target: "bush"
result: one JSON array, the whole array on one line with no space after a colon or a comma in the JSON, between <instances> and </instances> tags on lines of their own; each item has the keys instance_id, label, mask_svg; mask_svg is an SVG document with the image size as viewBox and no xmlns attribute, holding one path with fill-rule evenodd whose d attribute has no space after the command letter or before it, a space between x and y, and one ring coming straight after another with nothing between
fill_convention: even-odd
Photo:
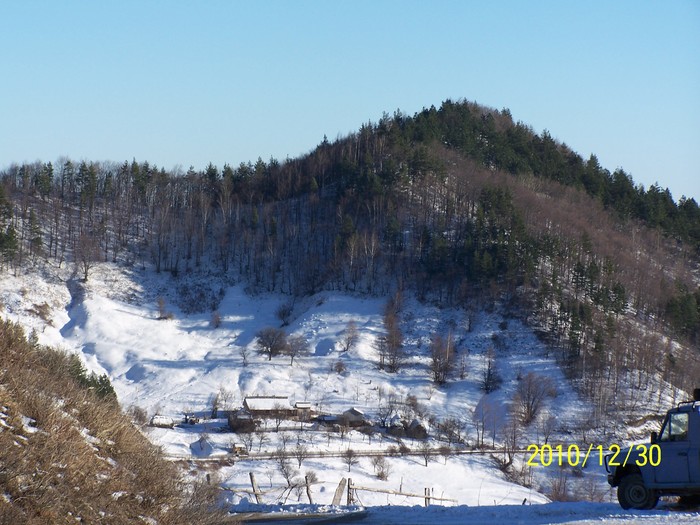
<instances>
[{"instance_id":1,"label":"bush","mask_svg":"<svg viewBox=\"0 0 700 525\"><path fill-rule=\"evenodd\" d=\"M388 480L391 468L384 456L374 456L371 462L375 472L378 479L384 481Z\"/></svg>"},{"instance_id":2,"label":"bush","mask_svg":"<svg viewBox=\"0 0 700 525\"><path fill-rule=\"evenodd\" d=\"M88 374L80 359L77 355L73 354L68 357L69 362L68 367L69 373L80 386L87 389L93 390L98 397L105 399L111 399L116 400L116 394L106 373L98 376L94 373Z\"/></svg>"},{"instance_id":3,"label":"bush","mask_svg":"<svg viewBox=\"0 0 700 525\"><path fill-rule=\"evenodd\" d=\"M529 425L538 415L546 397L554 397L556 394L556 390L550 377L529 372L518 382L514 399L514 404L518 412L520 419L524 425Z\"/></svg>"},{"instance_id":4,"label":"bush","mask_svg":"<svg viewBox=\"0 0 700 525\"><path fill-rule=\"evenodd\" d=\"M149 421L147 412L143 408L133 405L127 410L127 414L136 425L141 427L145 427Z\"/></svg>"},{"instance_id":5,"label":"bush","mask_svg":"<svg viewBox=\"0 0 700 525\"><path fill-rule=\"evenodd\" d=\"M292 315L294 306L293 302L288 302L279 306L275 312L278 319L282 322L282 326L286 326L288 325Z\"/></svg>"}]
</instances>

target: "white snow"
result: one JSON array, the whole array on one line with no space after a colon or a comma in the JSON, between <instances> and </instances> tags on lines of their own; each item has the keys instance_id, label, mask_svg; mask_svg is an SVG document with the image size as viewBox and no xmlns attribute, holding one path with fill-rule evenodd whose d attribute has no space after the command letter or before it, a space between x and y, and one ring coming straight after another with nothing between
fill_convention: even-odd
<instances>
[{"instance_id":1,"label":"white snow","mask_svg":"<svg viewBox=\"0 0 700 525\"><path fill-rule=\"evenodd\" d=\"M380 409L392 398L403 403L410 394L424 410L423 419L460 419L470 445L476 438L472 415L477 407L487 407L486 445L502 443L501 428L519 376L532 372L549 377L558 388L557 398L547 400L545 411L556 406L556 430L551 439L579 444L582 416L591 410L569 387L559 367L530 329L516 319L507 319L497 310L474 313L471 332L467 330L466 313L459 309L443 309L421 303L407 294L399 317L408 355L405 366L395 375L379 369L374 341L382 331L382 313L387 298L370 298L326 292L297 302L287 334L303 336L309 343L308 354L295 357L293 367L286 356L269 359L255 351L256 332L264 327L281 325L274 312L290 298L274 294L249 297L242 285L229 286L218 308L222 323L216 330L210 326L211 313L185 315L176 307L174 282L164 275L129 271L107 264L96 267L83 295L71 297L65 281L28 276L9 277L0 282L1 315L35 329L41 343L56 345L80 354L89 370L109 376L123 407L138 406L148 413L180 422L185 413L202 418L198 424L148 429L147 436L171 457L191 460L189 474L198 478L213 471L226 489L233 510L250 510L252 497L249 473L255 474L265 503L281 511L280 499L301 508L307 500L305 491L289 491L275 460L261 458L284 446L289 452L300 446L309 451L299 468L295 458L289 460L300 477L313 470L319 481L311 486L315 504L329 505L341 477L351 477L356 486L423 495L427 487L433 497L456 501L422 508L422 498L359 490L359 503L371 511L363 523L510 523L692 523L699 516L663 510L643 513L626 513L615 503L549 503L546 493L555 479L563 477L590 488L591 496L607 502L615 500L597 460L580 473L556 467L542 467L523 474L533 485L532 489L508 481L489 455L464 454L430 458L427 467L422 456L388 456L389 480L378 480L369 454L399 446L397 439L379 434L371 438L357 431L331 433L309 423L282 422L279 433L271 420L249 446L250 457L236 458L229 452L233 443L242 443L242 436L225 431L225 419L209 419L213 397L224 392L222 411L241 407L246 396L286 396L289 404L308 403L318 412L338 415L353 407L375 423ZM447 386L438 388L430 381L429 347L432 334L454 335L459 365L464 364L465 378L454 371ZM503 383L498 391L485 396L480 388L488 349L492 348ZM360 339L350 351L342 353L339 342L349 321L355 321ZM159 320L154 289L162 292L173 320ZM519 446L542 441L535 422L520 439ZM46 322L32 312L34 305L48 304L51 317ZM349 447L360 455L350 470L342 455ZM404 438L403 443L416 452L422 442ZM431 438L428 443L433 449L443 444Z\"/></svg>"}]
</instances>

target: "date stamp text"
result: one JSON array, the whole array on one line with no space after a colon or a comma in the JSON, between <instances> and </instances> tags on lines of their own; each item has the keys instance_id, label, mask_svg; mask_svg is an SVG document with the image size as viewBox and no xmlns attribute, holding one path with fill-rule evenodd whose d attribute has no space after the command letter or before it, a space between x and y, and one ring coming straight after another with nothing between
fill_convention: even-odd
<instances>
[{"instance_id":1,"label":"date stamp text","mask_svg":"<svg viewBox=\"0 0 700 525\"><path fill-rule=\"evenodd\" d=\"M582 448L575 444L565 445L561 444L552 446L548 444L541 445L531 444L527 446L527 466L533 467L540 466L547 467L553 465L558 466L585 467L592 452L596 453L597 459L600 466L605 466L605 456L610 456L607 465L611 467L622 467L631 464L641 467L648 465L657 467L661 462L661 448L656 444L649 445L645 444L639 444L631 446L625 451L617 444L612 444L608 446L589 444L587 448Z\"/></svg>"}]
</instances>

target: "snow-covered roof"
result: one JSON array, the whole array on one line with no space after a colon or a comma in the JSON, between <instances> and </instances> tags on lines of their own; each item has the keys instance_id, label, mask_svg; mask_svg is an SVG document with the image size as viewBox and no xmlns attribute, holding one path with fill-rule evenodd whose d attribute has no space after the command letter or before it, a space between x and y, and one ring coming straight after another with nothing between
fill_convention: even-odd
<instances>
[{"instance_id":1,"label":"snow-covered roof","mask_svg":"<svg viewBox=\"0 0 700 525\"><path fill-rule=\"evenodd\" d=\"M154 415L151 420L151 425L156 426L173 426L174 422L173 418L166 416Z\"/></svg>"},{"instance_id":2,"label":"snow-covered roof","mask_svg":"<svg viewBox=\"0 0 700 525\"><path fill-rule=\"evenodd\" d=\"M358 409L354 407L351 408L346 410L343 414L345 415L349 415L364 416L364 412L359 409Z\"/></svg>"},{"instance_id":3,"label":"snow-covered roof","mask_svg":"<svg viewBox=\"0 0 700 525\"><path fill-rule=\"evenodd\" d=\"M289 401L287 396L250 396L245 398L244 402L248 409L254 411L271 411L279 409L287 409L291 408Z\"/></svg>"},{"instance_id":4,"label":"snow-covered roof","mask_svg":"<svg viewBox=\"0 0 700 525\"><path fill-rule=\"evenodd\" d=\"M394 415L389 419L388 424L389 427L403 427L402 420L400 416L398 415Z\"/></svg>"},{"instance_id":5,"label":"snow-covered roof","mask_svg":"<svg viewBox=\"0 0 700 525\"><path fill-rule=\"evenodd\" d=\"M295 403L294 407L298 409L311 409L311 402L301 401L299 401Z\"/></svg>"},{"instance_id":6,"label":"snow-covered roof","mask_svg":"<svg viewBox=\"0 0 700 525\"><path fill-rule=\"evenodd\" d=\"M409 428L412 428L421 427L427 430L429 427L428 423L422 420L416 418L411 421Z\"/></svg>"}]
</instances>

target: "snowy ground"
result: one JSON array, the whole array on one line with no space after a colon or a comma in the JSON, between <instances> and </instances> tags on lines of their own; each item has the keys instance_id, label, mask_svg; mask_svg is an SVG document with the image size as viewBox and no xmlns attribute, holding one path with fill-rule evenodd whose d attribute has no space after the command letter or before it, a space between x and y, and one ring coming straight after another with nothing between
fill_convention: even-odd
<instances>
[{"instance_id":1,"label":"snowy ground","mask_svg":"<svg viewBox=\"0 0 700 525\"><path fill-rule=\"evenodd\" d=\"M653 511L623 511L618 505L607 503L580 503L552 503L547 505L460 507L443 508L433 507L379 507L370 509L366 518L358 522L364 525L423 525L427 524L460 525L467 523L471 525L491 525L505 523L516 525L545 525L564 524L591 525L604 523L610 525L634 524L657 525L675 524L682 525L696 524L700 519L700 512L681 512L664 508Z\"/></svg>"},{"instance_id":2,"label":"snowy ground","mask_svg":"<svg viewBox=\"0 0 700 525\"><path fill-rule=\"evenodd\" d=\"M215 393L226 392L226 408L237 408L248 395L286 395L290 401L310 401L317 411L337 414L354 406L376 421L380 406L392 396L403 401L410 393L429 414L440 420L449 417L462 420L470 444L475 438L472 415L477 405L487 403L491 414L486 438L498 444L506 410L520 376L532 371L550 377L557 386L558 396L547 401L548 407L567 407L550 412L558 417L552 441L580 443L580 422L588 409L567 386L561 371L530 330L516 319L505 319L500 312L476 312L469 332L464 310L438 309L406 296L400 317L409 359L397 375L377 369L378 357L373 342L382 329L382 312L387 298L365 298L326 292L297 302L286 333L305 337L310 350L291 365L288 357L268 358L255 353L255 335L261 327L281 325L274 312L289 299L280 295L248 296L242 286L226 287L218 308L222 323L216 330L210 326L211 314L185 315L176 305L180 281L143 271L126 271L110 264L97 267L86 285L68 279L71 275L54 270L54 276L39 280L36 275L6 278L0 284L1 314L36 330L40 341L80 353L91 371L108 374L125 409L134 406L181 421L183 413L195 413L204 419L200 424L148 430L148 436L174 458L193 459L189 471L195 477L214 473L228 491L230 504L240 510L251 501L249 473L255 474L265 503L277 504L281 498L295 504L308 501L305 491L285 492L286 484L275 461L254 458L218 463L206 459L231 459L230 446L241 438L224 430L224 420L207 420ZM298 423L283 423L279 433L269 420L262 438L252 446L252 456L302 446L311 452L341 454L350 447L361 456L349 470L342 457L303 457L301 468L292 460L298 479L312 470L319 481L312 486L314 503L328 505L341 477L351 477L356 485L419 494L429 487L433 496L456 500L424 510L421 499L359 490L359 503L372 509L365 523L460 523L464 522L561 523L625 522L631 519L645 523L686 523L684 514L667 511L629 515L614 504L566 504L532 505L549 502L545 494L556 480L566 479L581 497L607 502L614 498L596 461L584 471L543 467L522 473L535 489L508 482L488 455L460 455L431 458L427 466L421 456L390 457L388 481L378 480L370 458L361 455L399 444L392 437L351 432L342 437L308 425L298 433ZM464 380L455 373L446 387L436 389L430 380L428 350L432 333L454 334L460 363L464 363ZM485 397L480 387L488 349L493 347L503 384L497 392ZM351 320L359 327L360 341L348 352L341 352L339 341ZM520 446L542 441L538 425L534 423L520 439ZM157 295L164 297L173 320L158 320ZM409 439L403 442L415 451L422 445ZM338 374L333 368L341 361L346 371Z\"/></svg>"}]
</instances>

